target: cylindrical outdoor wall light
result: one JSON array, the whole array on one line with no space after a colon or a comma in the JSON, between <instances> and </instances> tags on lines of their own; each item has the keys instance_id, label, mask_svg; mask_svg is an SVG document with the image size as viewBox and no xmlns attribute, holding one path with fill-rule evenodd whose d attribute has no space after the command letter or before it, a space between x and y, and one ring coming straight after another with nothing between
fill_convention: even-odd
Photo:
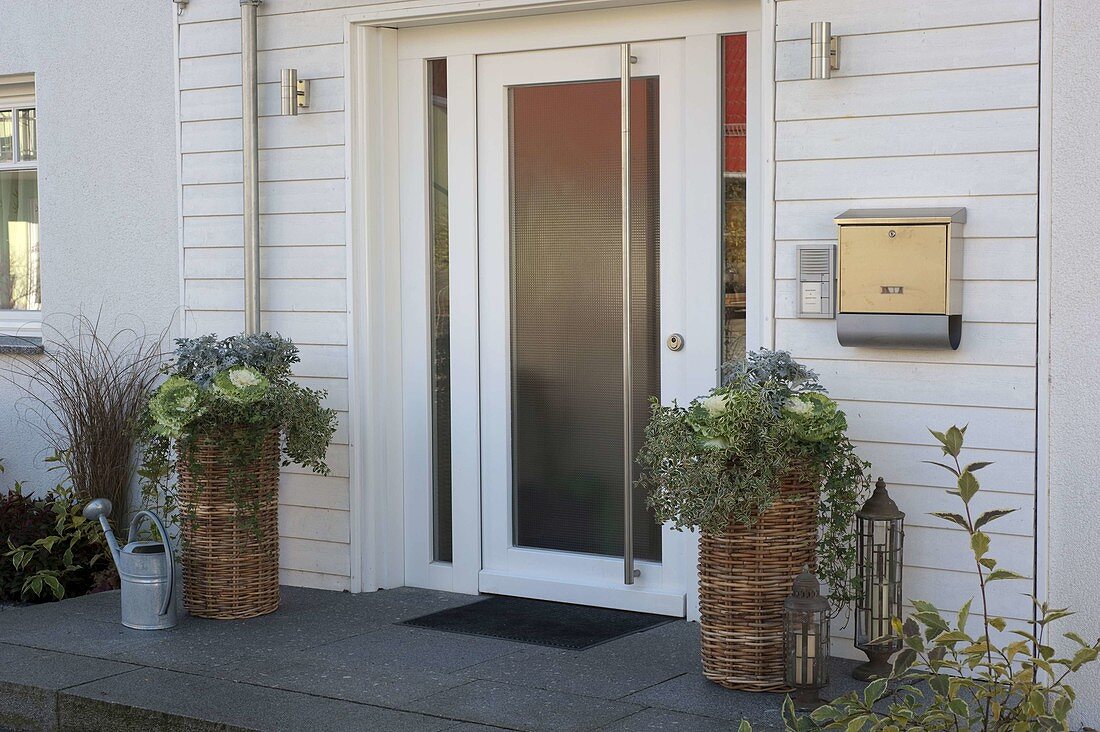
<instances>
[{"instance_id":1,"label":"cylindrical outdoor wall light","mask_svg":"<svg viewBox=\"0 0 1100 732\"><path fill-rule=\"evenodd\" d=\"M833 37L831 31L831 23L826 21L811 22L811 63L810 78L814 80L831 78L831 72L839 69L839 38Z\"/></svg>"},{"instance_id":2,"label":"cylindrical outdoor wall light","mask_svg":"<svg viewBox=\"0 0 1100 732\"><path fill-rule=\"evenodd\" d=\"M286 116L297 116L299 108L309 108L309 81L298 79L297 69L281 69L281 81L280 85L281 101L281 115Z\"/></svg>"}]
</instances>

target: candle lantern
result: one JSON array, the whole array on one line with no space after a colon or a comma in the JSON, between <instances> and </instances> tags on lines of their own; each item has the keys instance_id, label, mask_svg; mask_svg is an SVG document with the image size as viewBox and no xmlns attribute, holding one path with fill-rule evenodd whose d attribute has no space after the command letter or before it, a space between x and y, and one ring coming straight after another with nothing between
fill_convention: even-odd
<instances>
[{"instance_id":1,"label":"candle lantern","mask_svg":"<svg viewBox=\"0 0 1100 732\"><path fill-rule=\"evenodd\" d=\"M852 671L856 679L867 681L888 676L891 672L890 657L901 648L901 639L892 630L892 619L901 617L902 593L902 560L904 529L904 514L888 494L885 481L880 477L877 481L872 495L856 514L857 544L857 575L860 590L856 604L855 645L866 654L869 660Z\"/></svg>"},{"instance_id":2,"label":"candle lantern","mask_svg":"<svg viewBox=\"0 0 1100 732\"><path fill-rule=\"evenodd\" d=\"M807 567L794 581L792 591L784 603L785 655L786 681L793 689L792 700L799 711L813 710L822 703L818 692L828 684L829 661L830 605L827 599L821 596L819 580Z\"/></svg>"}]
</instances>

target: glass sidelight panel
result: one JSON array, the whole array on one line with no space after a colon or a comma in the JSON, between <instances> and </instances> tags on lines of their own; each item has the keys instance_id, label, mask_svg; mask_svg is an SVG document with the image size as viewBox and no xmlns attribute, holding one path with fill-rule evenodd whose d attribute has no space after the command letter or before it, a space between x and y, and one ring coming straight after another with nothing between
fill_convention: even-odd
<instances>
[{"instance_id":1,"label":"glass sidelight panel","mask_svg":"<svg viewBox=\"0 0 1100 732\"><path fill-rule=\"evenodd\" d=\"M722 174L723 200L723 310L722 359L726 362L744 357L746 348L746 304L747 286L746 265L747 243L746 231L747 93L747 39L743 34L722 37L723 79L723 168Z\"/></svg>"},{"instance_id":2,"label":"glass sidelight panel","mask_svg":"<svg viewBox=\"0 0 1100 732\"><path fill-rule=\"evenodd\" d=\"M611 556L623 555L623 357L620 93L618 80L513 87L510 91L511 321L514 545ZM660 395L658 269L659 230L658 79L638 78L632 81L631 107L632 293L634 446L642 444L650 397ZM634 499L635 557L660 560L660 531L639 492Z\"/></svg>"},{"instance_id":3,"label":"glass sidelight panel","mask_svg":"<svg viewBox=\"0 0 1100 732\"><path fill-rule=\"evenodd\" d=\"M452 562L451 404L450 377L450 305L449 272L447 89L446 58L428 61L428 94L429 168L431 188L429 196L431 239L431 293L433 405L433 560L443 562Z\"/></svg>"}]
</instances>

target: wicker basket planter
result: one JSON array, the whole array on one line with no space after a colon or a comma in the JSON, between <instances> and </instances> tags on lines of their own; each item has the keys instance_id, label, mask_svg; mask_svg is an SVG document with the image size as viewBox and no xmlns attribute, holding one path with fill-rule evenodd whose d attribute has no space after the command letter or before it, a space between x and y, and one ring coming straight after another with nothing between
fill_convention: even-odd
<instances>
[{"instance_id":1,"label":"wicker basket planter","mask_svg":"<svg viewBox=\"0 0 1100 732\"><path fill-rule=\"evenodd\" d=\"M243 477L239 469L231 469L215 435L197 437L188 452L180 457L177 465L181 519L182 557L186 609L194 616L217 619L245 619L273 612L279 607L278 487L280 464L279 432L273 429L266 437L256 459ZM248 491L248 506L240 509L229 490L230 479L238 492L243 489ZM254 513L256 518L240 518Z\"/></svg>"},{"instance_id":2,"label":"wicker basket planter","mask_svg":"<svg viewBox=\"0 0 1100 732\"><path fill-rule=\"evenodd\" d=\"M699 569L702 652L704 675L708 679L727 688L757 692L787 692L784 670L783 602L790 592L792 582L805 565L814 565L817 537L818 483L793 476L781 482L778 500L751 526L733 524L722 534L703 532L700 544Z\"/></svg>"}]
</instances>

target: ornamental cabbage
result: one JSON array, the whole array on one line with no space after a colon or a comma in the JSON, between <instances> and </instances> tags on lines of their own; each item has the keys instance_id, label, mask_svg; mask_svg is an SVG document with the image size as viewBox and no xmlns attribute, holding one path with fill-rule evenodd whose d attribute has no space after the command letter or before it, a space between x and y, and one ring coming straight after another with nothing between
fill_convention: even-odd
<instances>
[{"instance_id":1,"label":"ornamental cabbage","mask_svg":"<svg viewBox=\"0 0 1100 732\"><path fill-rule=\"evenodd\" d=\"M821 442L835 437L845 431L847 427L845 416L837 407L836 403L825 394L817 392L806 392L789 398L783 409L784 416L790 419L796 435L801 439L808 442Z\"/></svg>"},{"instance_id":2,"label":"ornamental cabbage","mask_svg":"<svg viewBox=\"0 0 1100 732\"><path fill-rule=\"evenodd\" d=\"M162 436L173 438L181 436L186 426L205 411L201 391L197 384L186 378L178 376L171 376L156 390L149 403L149 413L152 419L154 431Z\"/></svg>"},{"instance_id":3,"label":"ornamental cabbage","mask_svg":"<svg viewBox=\"0 0 1100 732\"><path fill-rule=\"evenodd\" d=\"M219 372L214 375L212 389L218 396L229 401L241 404L252 404L263 399L266 395L270 386L269 380L256 369L246 366L237 366Z\"/></svg>"}]
</instances>

